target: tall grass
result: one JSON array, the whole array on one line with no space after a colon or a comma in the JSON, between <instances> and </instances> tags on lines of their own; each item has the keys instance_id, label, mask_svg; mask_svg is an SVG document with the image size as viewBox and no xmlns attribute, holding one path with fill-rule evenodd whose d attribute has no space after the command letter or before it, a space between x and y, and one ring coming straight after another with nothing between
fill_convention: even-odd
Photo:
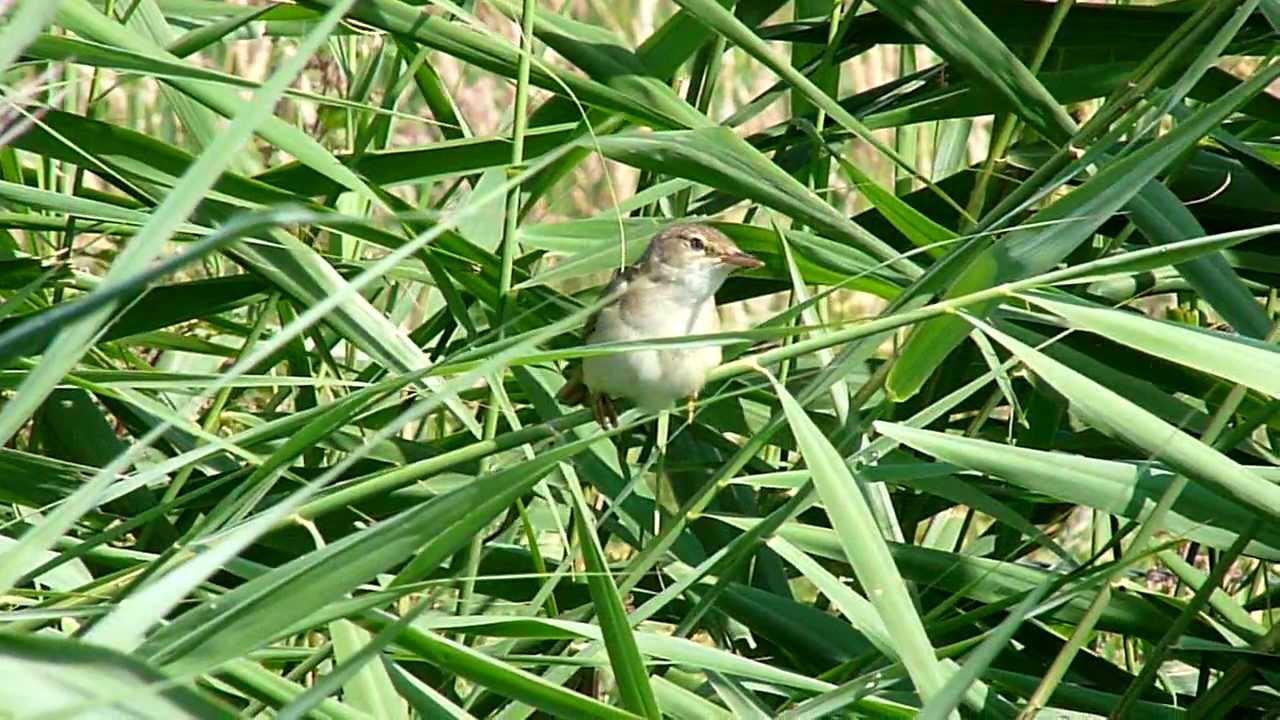
<instances>
[{"instance_id":1,"label":"tall grass","mask_svg":"<svg viewBox=\"0 0 1280 720\"><path fill-rule=\"evenodd\" d=\"M1280 556L1280 255L1280 71L1275 0L1148 4L1015 0L633 0L626 2L19 0L0 3L0 398L0 715L8 717L629 718L1001 717L1263 718L1279 712L1273 579ZM726 360L692 409L656 418L628 408L612 430L555 400L566 366L585 355L710 341L682 338L587 350L580 332L604 278L665 225L691 217L713 222L766 265L730 281L721 292Z\"/></svg>"}]
</instances>

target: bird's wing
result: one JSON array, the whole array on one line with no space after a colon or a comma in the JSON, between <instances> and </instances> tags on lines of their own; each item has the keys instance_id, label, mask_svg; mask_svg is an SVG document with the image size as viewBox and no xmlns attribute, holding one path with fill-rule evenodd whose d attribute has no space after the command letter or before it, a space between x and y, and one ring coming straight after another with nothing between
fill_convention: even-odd
<instances>
[{"instance_id":1,"label":"bird's wing","mask_svg":"<svg viewBox=\"0 0 1280 720\"><path fill-rule=\"evenodd\" d=\"M628 266L616 272L602 294L601 298L612 298L606 307L614 303L623 294L639 272L638 266ZM600 313L604 307L589 316L585 323L583 337L588 340L594 333Z\"/></svg>"},{"instance_id":2,"label":"bird's wing","mask_svg":"<svg viewBox=\"0 0 1280 720\"><path fill-rule=\"evenodd\" d=\"M584 382L581 360L571 362L565 373L567 380L556 396L563 403L570 406L584 404L589 394ZM622 295L638 273L638 268L632 266L616 271L601 296L613 298L605 307L613 304ZM594 332L602 307L587 318L584 326L583 339L589 341Z\"/></svg>"}]
</instances>

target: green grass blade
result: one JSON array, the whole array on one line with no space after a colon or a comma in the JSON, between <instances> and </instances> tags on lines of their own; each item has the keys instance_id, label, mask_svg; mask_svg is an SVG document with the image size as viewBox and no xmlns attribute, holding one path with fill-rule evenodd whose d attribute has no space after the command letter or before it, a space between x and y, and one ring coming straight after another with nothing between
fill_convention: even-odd
<instances>
[{"instance_id":1,"label":"green grass blade","mask_svg":"<svg viewBox=\"0 0 1280 720\"><path fill-rule=\"evenodd\" d=\"M0 639L0 665L7 679L0 689L0 699L7 708L22 708L23 715L76 716L98 715L105 712L124 713L131 717L152 719L219 720L238 717L232 710L181 684L177 684L157 670L136 658L68 639L5 633Z\"/></svg>"},{"instance_id":2,"label":"green grass blade","mask_svg":"<svg viewBox=\"0 0 1280 720\"><path fill-rule=\"evenodd\" d=\"M1009 350L1028 367L1071 401L1075 411L1092 426L1126 441L1196 481L1235 500L1249 510L1265 517L1280 518L1280 488L1261 478L1225 455L1154 416L1146 410L1075 371L1052 360L1042 353L985 324L979 324L982 330Z\"/></svg>"},{"instance_id":3,"label":"green grass blade","mask_svg":"<svg viewBox=\"0 0 1280 720\"><path fill-rule=\"evenodd\" d=\"M635 720L638 716L552 684L534 675L459 643L454 642L426 629L409 628L400 637L398 644L434 664L500 694L519 700L557 716L581 718L600 718L606 720ZM371 629L378 630L390 624L390 620L381 615L371 615L364 621Z\"/></svg>"},{"instance_id":4,"label":"green grass blade","mask_svg":"<svg viewBox=\"0 0 1280 720\"><path fill-rule=\"evenodd\" d=\"M61 0L33 1L20 2L16 12L9 18L0 34L0 71L7 70L25 49L56 16Z\"/></svg>"},{"instance_id":5,"label":"green grass blade","mask_svg":"<svg viewBox=\"0 0 1280 720\"><path fill-rule=\"evenodd\" d=\"M897 629L897 651L912 678L922 699L927 702L942 686L946 679L918 614L858 484L843 460L804 410L776 380L774 386L800 448L813 475L815 485L840 539L845 555L885 625Z\"/></svg>"},{"instance_id":6,"label":"green grass blade","mask_svg":"<svg viewBox=\"0 0 1280 720\"><path fill-rule=\"evenodd\" d=\"M1165 136L1161 142L1143 148L1107 165L1078 189L1028 219L1029 229L1018 230L974 259L955 280L947 294L953 297L1048 270L1091 236L1104 221L1131 201L1148 183L1245 101L1280 75L1280 63L1260 70L1245 84L1202 109ZM927 322L914 330L885 385L893 397L904 400L915 394L935 369L971 330L962 319L951 317ZM993 305L977 310L983 316Z\"/></svg>"},{"instance_id":7,"label":"green grass blade","mask_svg":"<svg viewBox=\"0 0 1280 720\"><path fill-rule=\"evenodd\" d=\"M617 135L599 138L595 144L607 156L639 168L687 178L759 202L822 232L831 238L861 249L910 277L918 275L920 270L896 250L851 221L790 175L768 160L729 129L717 127L686 131Z\"/></svg>"},{"instance_id":8,"label":"green grass blade","mask_svg":"<svg viewBox=\"0 0 1280 720\"><path fill-rule=\"evenodd\" d=\"M1103 336L1128 347L1196 369L1208 375L1229 380L1275 397L1280 397L1280 373L1275 372L1280 363L1280 354L1273 345L1242 337L1155 319L1132 313L1039 294L1025 294L1020 297L1065 319L1069 326Z\"/></svg>"},{"instance_id":9,"label":"green grass blade","mask_svg":"<svg viewBox=\"0 0 1280 720\"><path fill-rule=\"evenodd\" d=\"M878 432L941 460L998 478L1020 489L1069 503L1097 509L1117 516L1136 520L1153 507L1172 479L1171 473L1161 470L1146 470L1138 464L1089 457L1078 454L1030 449L913 428L879 421L875 426ZM1164 528L1167 532L1224 550L1233 543L1239 528L1248 524L1253 515L1247 508L1206 488L1194 485L1185 489L1169 514ZM1263 557L1280 559L1280 533L1263 528L1249 551Z\"/></svg>"},{"instance_id":10,"label":"green grass blade","mask_svg":"<svg viewBox=\"0 0 1280 720\"><path fill-rule=\"evenodd\" d=\"M623 706L639 716L657 720L661 715L649 678L649 672L640 654L627 613L610 572L584 497L576 479L570 479L570 488L578 537L586 567L593 603L599 619L602 634L623 702Z\"/></svg>"}]
</instances>

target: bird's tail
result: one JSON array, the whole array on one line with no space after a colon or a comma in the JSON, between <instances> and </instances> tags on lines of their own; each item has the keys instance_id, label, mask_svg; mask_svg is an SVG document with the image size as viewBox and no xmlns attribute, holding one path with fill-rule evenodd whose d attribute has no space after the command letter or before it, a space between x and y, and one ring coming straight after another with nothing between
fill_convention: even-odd
<instances>
[{"instance_id":1,"label":"bird's tail","mask_svg":"<svg viewBox=\"0 0 1280 720\"><path fill-rule=\"evenodd\" d=\"M567 406L585 405L588 399L588 389L584 382L581 363L573 365L566 373L567 380L557 394L558 401Z\"/></svg>"}]
</instances>

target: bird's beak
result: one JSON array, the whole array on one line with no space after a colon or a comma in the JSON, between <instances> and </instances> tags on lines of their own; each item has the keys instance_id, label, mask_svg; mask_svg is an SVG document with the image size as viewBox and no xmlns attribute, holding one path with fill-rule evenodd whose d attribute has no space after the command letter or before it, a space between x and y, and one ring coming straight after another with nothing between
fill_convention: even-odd
<instances>
[{"instance_id":1,"label":"bird's beak","mask_svg":"<svg viewBox=\"0 0 1280 720\"><path fill-rule=\"evenodd\" d=\"M746 269L755 269L763 267L764 263L760 260L752 255L740 252L726 254L721 256L721 262L731 265Z\"/></svg>"}]
</instances>

